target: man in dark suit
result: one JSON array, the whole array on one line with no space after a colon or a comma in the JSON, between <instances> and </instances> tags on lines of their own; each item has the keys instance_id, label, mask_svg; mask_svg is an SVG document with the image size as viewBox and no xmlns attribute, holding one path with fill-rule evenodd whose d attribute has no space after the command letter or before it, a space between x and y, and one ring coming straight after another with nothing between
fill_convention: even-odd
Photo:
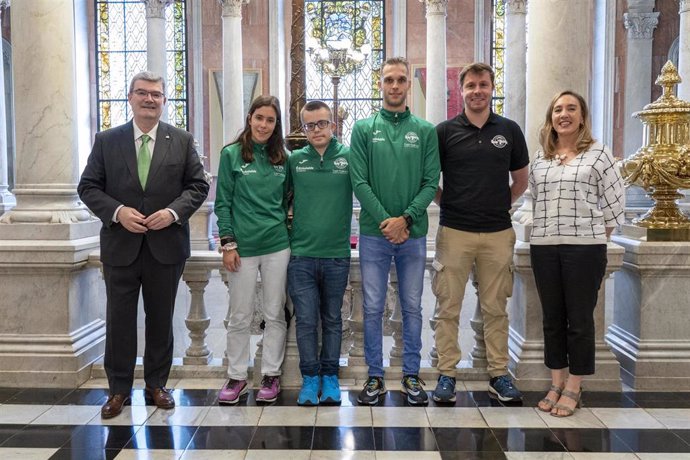
<instances>
[{"instance_id":1,"label":"man in dark suit","mask_svg":"<svg viewBox=\"0 0 690 460\"><path fill-rule=\"evenodd\" d=\"M137 310L140 289L144 300L146 345L144 354L145 394L147 400L162 408L173 409L175 402L169 390L165 388L172 362L173 346L172 322L176 293L186 260L190 255L189 227L188 220L206 199L209 188L190 133L159 121L166 101L164 78L150 72L143 72L133 76L127 97L133 113L133 121L97 134L87 165L82 175L78 188L79 197L103 223L100 236L101 254L107 299L106 318L106 342L104 364L109 383L110 395L101 412L102 418L111 418L121 413L123 406L129 403L137 351Z\"/></svg>"}]
</instances>

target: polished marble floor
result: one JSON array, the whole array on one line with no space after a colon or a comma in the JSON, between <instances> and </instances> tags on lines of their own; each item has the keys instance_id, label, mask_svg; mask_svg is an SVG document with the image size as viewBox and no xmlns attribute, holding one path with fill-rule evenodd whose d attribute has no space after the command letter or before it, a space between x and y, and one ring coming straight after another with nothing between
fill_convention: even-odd
<instances>
[{"instance_id":1,"label":"polished marble floor","mask_svg":"<svg viewBox=\"0 0 690 460\"><path fill-rule=\"evenodd\" d=\"M357 389L344 390L342 407L296 407L297 389L286 389L275 404L258 405L251 394L237 406L230 407L217 405L218 388L223 381L185 379L170 383L178 406L171 411L145 405L140 381L135 386L132 404L119 416L110 420L100 420L100 406L108 395L102 380L91 381L77 389L0 389L0 459L239 459L498 459L690 459L690 393L584 393L584 406L574 417L558 419L533 408L542 393L526 393L523 405L504 405L489 396L484 382L459 383L456 403L451 407L432 404L425 408L407 406L396 381L388 381L389 392L381 404L372 408L356 406Z\"/></svg>"}]
</instances>

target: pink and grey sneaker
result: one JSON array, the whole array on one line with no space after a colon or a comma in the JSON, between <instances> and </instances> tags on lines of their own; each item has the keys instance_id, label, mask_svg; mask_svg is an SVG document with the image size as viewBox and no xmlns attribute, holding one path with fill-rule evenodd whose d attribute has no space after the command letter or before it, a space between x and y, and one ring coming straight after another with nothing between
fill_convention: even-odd
<instances>
[{"instance_id":1,"label":"pink and grey sneaker","mask_svg":"<svg viewBox=\"0 0 690 460\"><path fill-rule=\"evenodd\" d=\"M247 393L248 389L246 380L241 380L229 379L219 392L218 402L222 405L229 405L236 404L240 400L241 396Z\"/></svg>"},{"instance_id":2,"label":"pink and grey sneaker","mask_svg":"<svg viewBox=\"0 0 690 460\"><path fill-rule=\"evenodd\" d=\"M278 376L264 376L261 383L261 387L258 391L256 397L256 402L274 402L277 398L281 390L280 387L280 380Z\"/></svg>"}]
</instances>

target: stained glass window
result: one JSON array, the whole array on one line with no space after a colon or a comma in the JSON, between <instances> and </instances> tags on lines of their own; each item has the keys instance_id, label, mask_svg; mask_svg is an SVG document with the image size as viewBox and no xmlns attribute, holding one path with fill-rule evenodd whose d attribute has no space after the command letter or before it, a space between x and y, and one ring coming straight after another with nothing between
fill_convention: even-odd
<instances>
[{"instance_id":1,"label":"stained glass window","mask_svg":"<svg viewBox=\"0 0 690 460\"><path fill-rule=\"evenodd\" d=\"M384 0L369 1L357 0L344 1L326 0L305 0L305 41L306 101L318 99L332 105L334 98L333 76L339 77L338 90L338 110L343 118L341 135L344 143L349 144L350 135L354 121L368 117L381 107L382 99L379 87L380 67L385 58L384 25Z\"/></svg>"},{"instance_id":2,"label":"stained glass window","mask_svg":"<svg viewBox=\"0 0 690 460\"><path fill-rule=\"evenodd\" d=\"M504 109L504 83L505 75L504 71L505 57L505 7L504 0L492 0L491 41L491 64L495 72L495 89L492 104L493 111L498 114L503 115Z\"/></svg>"},{"instance_id":3,"label":"stained glass window","mask_svg":"<svg viewBox=\"0 0 690 460\"><path fill-rule=\"evenodd\" d=\"M96 37L97 95L98 130L104 130L127 122L132 116L127 100L129 82L135 74L146 69L146 13L144 3L140 0L95 0ZM166 40L167 57L166 90L168 101L166 105L168 122L182 129L188 129L187 71L186 0L174 0L166 9Z\"/></svg>"}]
</instances>

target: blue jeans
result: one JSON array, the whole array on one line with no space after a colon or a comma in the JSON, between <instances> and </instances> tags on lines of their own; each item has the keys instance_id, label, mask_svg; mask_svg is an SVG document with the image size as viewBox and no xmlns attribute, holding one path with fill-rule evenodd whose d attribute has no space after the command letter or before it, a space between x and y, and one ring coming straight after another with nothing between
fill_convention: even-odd
<instances>
[{"instance_id":1,"label":"blue jeans","mask_svg":"<svg viewBox=\"0 0 690 460\"><path fill-rule=\"evenodd\" d=\"M298 256L291 256L288 268L288 292L295 308L296 320L296 335L300 361L300 370L303 376L330 375L338 375L342 330L341 308L349 274L350 258L318 258ZM320 318L322 329L322 342L320 358L318 352L318 325Z\"/></svg>"},{"instance_id":2,"label":"blue jeans","mask_svg":"<svg viewBox=\"0 0 690 460\"><path fill-rule=\"evenodd\" d=\"M426 259L426 237L410 239L401 244L390 243L383 237L360 235L359 246L363 294L365 359L369 369L369 376L384 377L382 352L383 332L382 322L386 297L391 260L394 260L397 273L399 296L402 309L403 345L403 375L418 375L420 366L422 342L421 338L422 324L421 301Z\"/></svg>"}]
</instances>

